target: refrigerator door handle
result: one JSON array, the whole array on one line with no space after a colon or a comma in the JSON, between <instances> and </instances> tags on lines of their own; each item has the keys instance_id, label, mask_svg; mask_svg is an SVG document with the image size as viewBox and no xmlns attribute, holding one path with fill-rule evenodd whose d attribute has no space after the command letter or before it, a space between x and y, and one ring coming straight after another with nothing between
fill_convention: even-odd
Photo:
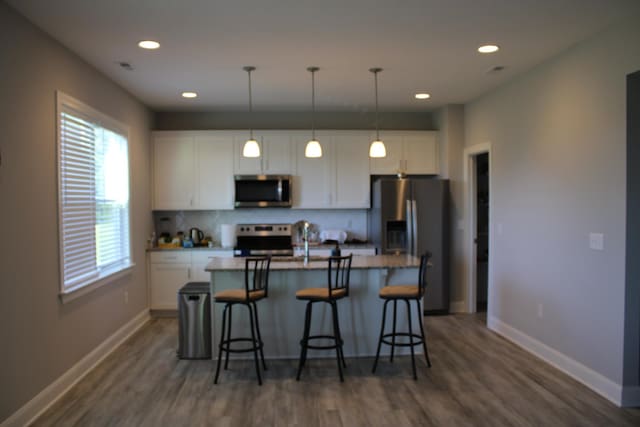
<instances>
[{"instance_id":1,"label":"refrigerator door handle","mask_svg":"<svg viewBox=\"0 0 640 427\"><path fill-rule=\"evenodd\" d=\"M413 250L413 218L412 201L408 199L406 201L406 234L407 238L406 247L406 253L411 254Z\"/></svg>"},{"instance_id":2,"label":"refrigerator door handle","mask_svg":"<svg viewBox=\"0 0 640 427\"><path fill-rule=\"evenodd\" d=\"M412 251L412 255L418 256L418 244L417 240L418 234L418 225L417 205L416 200L411 200L412 210L412 242L413 246Z\"/></svg>"}]
</instances>

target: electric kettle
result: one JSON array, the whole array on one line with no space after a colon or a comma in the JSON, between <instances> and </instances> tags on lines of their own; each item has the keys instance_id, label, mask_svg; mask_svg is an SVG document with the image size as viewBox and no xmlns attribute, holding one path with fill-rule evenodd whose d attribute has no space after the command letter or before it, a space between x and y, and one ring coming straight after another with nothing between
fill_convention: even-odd
<instances>
[{"instance_id":1,"label":"electric kettle","mask_svg":"<svg viewBox=\"0 0 640 427\"><path fill-rule=\"evenodd\" d=\"M204 234L200 229L196 228L191 228L189 231L189 235L194 245L197 245L201 243L204 237Z\"/></svg>"}]
</instances>

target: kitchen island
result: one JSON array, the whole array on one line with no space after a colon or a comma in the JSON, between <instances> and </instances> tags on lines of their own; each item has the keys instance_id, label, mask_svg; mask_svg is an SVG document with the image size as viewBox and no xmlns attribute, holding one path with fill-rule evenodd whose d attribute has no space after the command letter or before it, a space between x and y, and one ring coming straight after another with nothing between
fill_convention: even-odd
<instances>
[{"instance_id":1,"label":"kitchen island","mask_svg":"<svg viewBox=\"0 0 640 427\"><path fill-rule=\"evenodd\" d=\"M412 256L398 255L378 255L374 256L353 256L349 296L337 302L345 357L374 356L376 350L382 313L383 302L377 295L382 286L397 284L417 284L420 259ZM298 358L300 350L299 342L302 336L304 323L305 302L296 300L295 295L297 290L308 287L326 287L327 275L327 258L312 257L306 265L301 258L285 257L273 257L271 264L268 298L258 302L259 320L266 358ZM210 274L210 286L212 296L220 290L244 287L245 258L215 258L205 268ZM328 334L332 328L330 307L326 304L319 304L313 310L312 333ZM250 336L248 309L238 306L233 312L232 336ZM215 304L212 297L212 333L213 355L217 355L223 304ZM408 327L405 304L399 304L397 329L406 331ZM335 355L330 351L309 351L309 357L331 357ZM412 322L414 326L423 319L416 312L414 306ZM410 352L407 348L397 348L396 352L401 354ZM418 346L414 348L418 354L422 349ZM243 357L254 357L248 353ZM383 355L389 351L383 348Z\"/></svg>"}]
</instances>

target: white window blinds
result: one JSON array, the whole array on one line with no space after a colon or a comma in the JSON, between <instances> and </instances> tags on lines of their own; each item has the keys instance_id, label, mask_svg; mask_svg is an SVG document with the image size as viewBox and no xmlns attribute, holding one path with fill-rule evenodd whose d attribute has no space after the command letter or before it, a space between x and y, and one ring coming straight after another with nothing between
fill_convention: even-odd
<instances>
[{"instance_id":1,"label":"white window blinds","mask_svg":"<svg viewBox=\"0 0 640 427\"><path fill-rule=\"evenodd\" d=\"M58 158L59 174L59 212L62 294L73 292L129 267L131 263L129 221L129 183L128 144L126 132L112 125L112 120L66 96L59 94L58 110L59 124Z\"/></svg>"}]
</instances>

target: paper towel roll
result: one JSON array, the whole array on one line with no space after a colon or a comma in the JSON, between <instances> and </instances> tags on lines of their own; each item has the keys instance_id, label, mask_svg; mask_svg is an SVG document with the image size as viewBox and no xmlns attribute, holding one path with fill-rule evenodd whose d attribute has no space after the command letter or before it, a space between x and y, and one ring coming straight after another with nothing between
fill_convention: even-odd
<instances>
[{"instance_id":1,"label":"paper towel roll","mask_svg":"<svg viewBox=\"0 0 640 427\"><path fill-rule=\"evenodd\" d=\"M221 224L221 244L223 248L233 248L236 244L236 230L235 225L229 224Z\"/></svg>"}]
</instances>

